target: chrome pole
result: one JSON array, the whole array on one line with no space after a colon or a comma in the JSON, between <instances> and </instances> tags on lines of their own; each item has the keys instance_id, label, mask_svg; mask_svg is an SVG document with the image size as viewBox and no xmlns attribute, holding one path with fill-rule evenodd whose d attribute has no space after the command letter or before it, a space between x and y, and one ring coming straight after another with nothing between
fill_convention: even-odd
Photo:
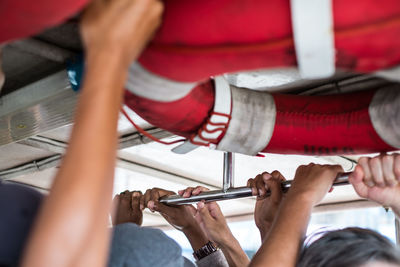
<instances>
[{"instance_id":1,"label":"chrome pole","mask_svg":"<svg viewBox=\"0 0 400 267\"><path fill-rule=\"evenodd\" d=\"M228 188L226 191L222 190L215 190L203 192L197 196L193 196L186 198L184 198L178 195L174 195L166 197L161 198L159 202L170 205L177 205L192 204L201 201L209 202L213 201L217 201L250 197L252 196L251 188L245 187L239 187L237 188ZM345 185L349 184L348 179L350 172L346 173L342 173L338 175L333 184L334 187L338 186ZM285 181L281 183L282 191L287 192L291 185L292 181ZM267 196L269 196L271 192L267 191Z\"/></svg>"},{"instance_id":2,"label":"chrome pole","mask_svg":"<svg viewBox=\"0 0 400 267\"><path fill-rule=\"evenodd\" d=\"M231 152L224 152L223 157L223 181L222 190L225 192L229 191L227 190L234 187L234 154Z\"/></svg>"}]
</instances>

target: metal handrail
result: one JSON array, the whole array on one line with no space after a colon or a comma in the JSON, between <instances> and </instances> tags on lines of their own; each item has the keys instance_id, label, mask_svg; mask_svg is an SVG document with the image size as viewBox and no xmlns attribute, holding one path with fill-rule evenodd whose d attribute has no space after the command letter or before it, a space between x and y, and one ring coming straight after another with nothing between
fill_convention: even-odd
<instances>
[{"instance_id":1,"label":"metal handrail","mask_svg":"<svg viewBox=\"0 0 400 267\"><path fill-rule=\"evenodd\" d=\"M203 192L198 195L185 198L179 195L174 195L166 197L160 199L160 202L165 204L172 205L182 205L195 203L201 201L209 202L213 201L217 201L242 198L250 197L252 196L252 192L251 188L247 187L239 187L235 188L230 188L225 191L223 190L217 190L207 191ZM349 173L343 173L338 175L333 184L334 187L349 184L348 179ZM287 192L291 185L292 181L283 181L281 185L283 192ZM270 191L267 191L266 197L270 196Z\"/></svg>"}]
</instances>

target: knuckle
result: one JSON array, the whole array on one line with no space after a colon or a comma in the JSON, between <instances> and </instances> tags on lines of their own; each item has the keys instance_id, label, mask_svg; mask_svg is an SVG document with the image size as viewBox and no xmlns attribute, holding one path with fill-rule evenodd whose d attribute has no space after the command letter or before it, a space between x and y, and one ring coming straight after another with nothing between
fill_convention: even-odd
<instances>
[{"instance_id":1,"label":"knuckle","mask_svg":"<svg viewBox=\"0 0 400 267\"><path fill-rule=\"evenodd\" d=\"M392 160L392 156L390 155L386 155L388 154L382 156L382 161L385 162L390 162Z\"/></svg>"},{"instance_id":2,"label":"knuckle","mask_svg":"<svg viewBox=\"0 0 400 267\"><path fill-rule=\"evenodd\" d=\"M368 157L363 157L359 158L358 162L359 164L363 164L368 163L369 159Z\"/></svg>"},{"instance_id":3,"label":"knuckle","mask_svg":"<svg viewBox=\"0 0 400 267\"><path fill-rule=\"evenodd\" d=\"M371 158L369 161L370 164L373 165L379 164L380 160L380 158L378 157L373 157L375 158Z\"/></svg>"}]
</instances>

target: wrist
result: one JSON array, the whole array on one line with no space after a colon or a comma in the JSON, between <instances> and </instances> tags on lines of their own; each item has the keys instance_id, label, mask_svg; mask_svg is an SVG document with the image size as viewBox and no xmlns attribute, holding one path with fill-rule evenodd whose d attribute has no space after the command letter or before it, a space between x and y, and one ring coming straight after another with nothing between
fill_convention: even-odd
<instances>
[{"instance_id":1,"label":"wrist","mask_svg":"<svg viewBox=\"0 0 400 267\"><path fill-rule=\"evenodd\" d=\"M284 202L291 202L292 204L300 206L300 205L304 205L314 207L312 206L316 205L316 201L314 196L312 192L290 192L290 189L289 191L285 200L287 200Z\"/></svg>"},{"instance_id":2,"label":"wrist","mask_svg":"<svg viewBox=\"0 0 400 267\"><path fill-rule=\"evenodd\" d=\"M106 67L110 65L117 65L123 70L127 71L129 66L132 63L128 59L127 55L124 52L120 47L105 46L101 47L97 47L89 48L85 51L85 60L87 65L91 66L101 64L102 67Z\"/></svg>"},{"instance_id":3,"label":"wrist","mask_svg":"<svg viewBox=\"0 0 400 267\"><path fill-rule=\"evenodd\" d=\"M218 236L220 237L216 240L213 240L221 249L228 248L232 246L235 242L237 242L236 238L233 235L230 231L225 231Z\"/></svg>"},{"instance_id":4,"label":"wrist","mask_svg":"<svg viewBox=\"0 0 400 267\"><path fill-rule=\"evenodd\" d=\"M189 241L191 245L193 250L195 251L199 249L209 242L209 240L207 236L203 231L198 225L190 225L188 226L183 228L182 231L185 235Z\"/></svg>"},{"instance_id":5,"label":"wrist","mask_svg":"<svg viewBox=\"0 0 400 267\"><path fill-rule=\"evenodd\" d=\"M272 226L272 222L270 222L264 221L266 222L261 222L257 224L257 229L258 227L261 236L261 240L265 240L264 239L268 233Z\"/></svg>"}]
</instances>

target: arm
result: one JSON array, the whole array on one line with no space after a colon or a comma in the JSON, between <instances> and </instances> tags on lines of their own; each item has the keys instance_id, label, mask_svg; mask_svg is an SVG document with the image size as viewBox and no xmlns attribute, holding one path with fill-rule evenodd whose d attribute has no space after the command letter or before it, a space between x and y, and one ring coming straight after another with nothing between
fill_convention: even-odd
<instances>
[{"instance_id":1,"label":"arm","mask_svg":"<svg viewBox=\"0 0 400 267\"><path fill-rule=\"evenodd\" d=\"M391 208L398 218L400 218L400 154L396 154L388 155L384 154L371 158L363 157L359 159L358 164L353 172L349 177L350 182L359 196L376 202L384 206Z\"/></svg>"},{"instance_id":2,"label":"arm","mask_svg":"<svg viewBox=\"0 0 400 267\"><path fill-rule=\"evenodd\" d=\"M275 171L270 174L266 172L262 174L258 175L253 179L249 179L247 183L248 187L252 188L253 196L257 196L257 199L255 207L254 214L255 223L260 232L262 242L268 234L273 222L275 218L283 198L283 194L281 186L282 181L285 181L285 179L279 171ZM271 192L270 193L270 197L266 197L267 191Z\"/></svg>"},{"instance_id":3,"label":"arm","mask_svg":"<svg viewBox=\"0 0 400 267\"><path fill-rule=\"evenodd\" d=\"M320 202L331 187L334 180L339 172L343 171L340 166L317 165L311 164L307 166L300 166L296 172L295 178L290 189L282 203L276 219L273 224L269 234L252 260L250 266L280 266L285 267L292 266L296 266L297 255L306 232L307 227L313 206Z\"/></svg>"},{"instance_id":4,"label":"arm","mask_svg":"<svg viewBox=\"0 0 400 267\"><path fill-rule=\"evenodd\" d=\"M117 140L117 125L119 109L121 105L123 88L129 62L136 58L158 24L162 6L151 0L139 1L123 0L107 2L96 0L86 12L81 27L83 40L86 47L86 74L76 113L75 123L65 157L57 174L50 194L45 201L37 219L24 256L22 266L105 266L108 254L109 230L107 229L113 183L113 178Z\"/></svg>"},{"instance_id":5,"label":"arm","mask_svg":"<svg viewBox=\"0 0 400 267\"><path fill-rule=\"evenodd\" d=\"M226 222L225 218L216 202L211 202L206 204L202 202L198 202L197 207L196 220L201 227L207 234L210 240L217 244L222 251L230 267L237 266L247 266L249 263L249 259L241 247L239 243L230 230ZM200 194L202 191L209 190L203 187L196 187L190 194L196 195Z\"/></svg>"}]
</instances>

